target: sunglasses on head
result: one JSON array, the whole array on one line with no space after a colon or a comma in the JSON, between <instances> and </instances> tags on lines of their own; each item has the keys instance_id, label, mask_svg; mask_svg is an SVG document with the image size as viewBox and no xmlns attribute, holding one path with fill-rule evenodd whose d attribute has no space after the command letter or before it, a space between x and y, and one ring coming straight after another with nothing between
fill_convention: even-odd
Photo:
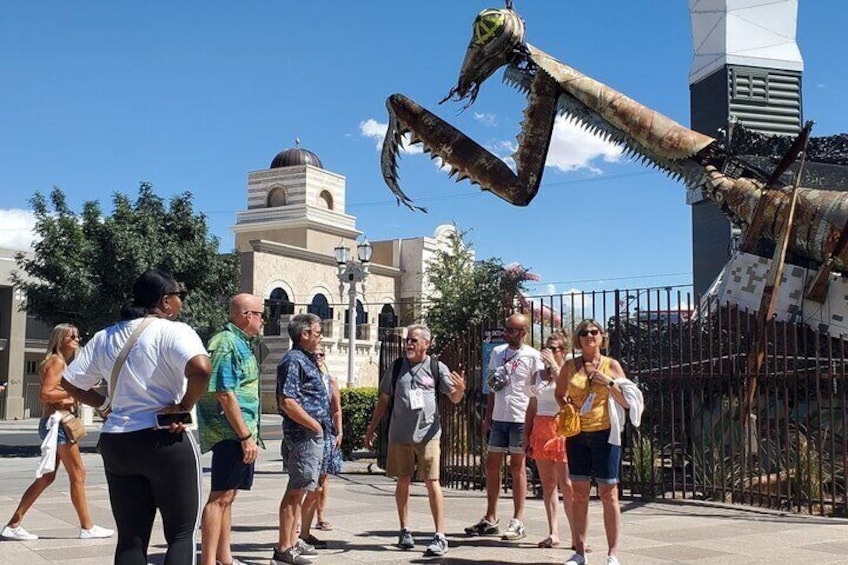
<instances>
[{"instance_id":1,"label":"sunglasses on head","mask_svg":"<svg viewBox=\"0 0 848 565\"><path fill-rule=\"evenodd\" d=\"M600 330L596 329L593 329L589 330L583 330L579 332L579 336L582 337L586 337L590 335L592 336L596 336L600 334Z\"/></svg>"}]
</instances>

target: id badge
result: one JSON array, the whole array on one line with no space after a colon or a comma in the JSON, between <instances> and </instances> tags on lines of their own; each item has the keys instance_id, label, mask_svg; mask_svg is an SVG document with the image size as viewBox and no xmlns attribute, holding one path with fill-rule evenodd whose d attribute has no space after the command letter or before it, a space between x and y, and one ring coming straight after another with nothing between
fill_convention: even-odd
<instances>
[{"instance_id":1,"label":"id badge","mask_svg":"<svg viewBox=\"0 0 848 565\"><path fill-rule=\"evenodd\" d=\"M580 415L584 415L590 412L595 398L597 393L591 392L586 398L580 409Z\"/></svg>"},{"instance_id":2,"label":"id badge","mask_svg":"<svg viewBox=\"0 0 848 565\"><path fill-rule=\"evenodd\" d=\"M410 389L410 408L413 410L421 410L424 406L424 402L422 390L418 388Z\"/></svg>"}]
</instances>

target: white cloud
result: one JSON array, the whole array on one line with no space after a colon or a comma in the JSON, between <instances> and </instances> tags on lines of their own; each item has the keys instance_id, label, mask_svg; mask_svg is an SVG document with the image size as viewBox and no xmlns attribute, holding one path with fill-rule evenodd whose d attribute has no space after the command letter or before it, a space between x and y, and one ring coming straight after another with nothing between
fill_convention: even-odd
<instances>
[{"instance_id":1,"label":"white cloud","mask_svg":"<svg viewBox=\"0 0 848 565\"><path fill-rule=\"evenodd\" d=\"M481 123L486 126L491 127L497 127L497 115L490 113L474 112L473 116L475 120Z\"/></svg>"},{"instance_id":2,"label":"white cloud","mask_svg":"<svg viewBox=\"0 0 848 565\"><path fill-rule=\"evenodd\" d=\"M30 250L35 236L34 230L35 222L34 214L28 210L16 209L0 210L0 248L4 248L18 250Z\"/></svg>"},{"instance_id":3,"label":"white cloud","mask_svg":"<svg viewBox=\"0 0 848 565\"><path fill-rule=\"evenodd\" d=\"M379 122L373 119L370 119L360 122L359 127L361 135L367 138L376 139L376 146L377 150L381 150L388 124ZM401 151L406 154L419 154L423 153L423 145L419 144L413 145L409 144L410 134L404 134Z\"/></svg>"},{"instance_id":4,"label":"white cloud","mask_svg":"<svg viewBox=\"0 0 848 565\"><path fill-rule=\"evenodd\" d=\"M618 162L622 155L622 147L606 141L595 135L576 123L563 116L557 116L545 166L556 168L563 172L567 172L585 169L594 174L602 174L602 170L592 163L599 158L606 162ZM517 148L516 142L504 140L487 144L487 149L502 159L511 169L516 170L515 163L512 157Z\"/></svg>"},{"instance_id":5,"label":"white cloud","mask_svg":"<svg viewBox=\"0 0 848 565\"><path fill-rule=\"evenodd\" d=\"M622 155L622 148L598 137L573 121L559 115L556 120L546 165L567 172L586 168L598 175L600 170L591 163L600 157L605 162L618 162Z\"/></svg>"},{"instance_id":6,"label":"white cloud","mask_svg":"<svg viewBox=\"0 0 848 565\"><path fill-rule=\"evenodd\" d=\"M385 135L388 124L386 123L380 123L373 119L369 119L360 123L359 127L361 134L366 137L375 138L381 143Z\"/></svg>"}]
</instances>

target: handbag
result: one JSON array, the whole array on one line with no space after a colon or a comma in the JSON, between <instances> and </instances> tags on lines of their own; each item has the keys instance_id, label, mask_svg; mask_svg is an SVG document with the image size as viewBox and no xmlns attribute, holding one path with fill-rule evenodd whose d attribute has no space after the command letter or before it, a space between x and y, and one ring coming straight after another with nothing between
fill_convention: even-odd
<instances>
[{"instance_id":1,"label":"handbag","mask_svg":"<svg viewBox=\"0 0 848 565\"><path fill-rule=\"evenodd\" d=\"M69 442L73 444L78 442L88 434L82 420L69 411L62 411L62 416L60 423L65 432L66 437Z\"/></svg>"},{"instance_id":2,"label":"handbag","mask_svg":"<svg viewBox=\"0 0 848 565\"><path fill-rule=\"evenodd\" d=\"M581 428L579 411L569 398L567 401L560 409L556 416L556 431L557 435L567 438L575 436L581 432Z\"/></svg>"}]
</instances>

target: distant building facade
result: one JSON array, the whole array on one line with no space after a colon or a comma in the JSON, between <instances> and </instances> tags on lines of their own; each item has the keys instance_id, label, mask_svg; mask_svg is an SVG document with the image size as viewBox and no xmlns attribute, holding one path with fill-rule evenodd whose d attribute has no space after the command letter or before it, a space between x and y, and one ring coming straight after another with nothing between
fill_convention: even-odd
<instances>
[{"instance_id":1,"label":"distant building facade","mask_svg":"<svg viewBox=\"0 0 848 565\"><path fill-rule=\"evenodd\" d=\"M0 419L16 419L41 416L40 383L38 373L38 367L45 355L49 333L49 327L25 313L22 309L25 297L21 292L13 287L11 275L16 269L15 255L18 251L0 248L0 383L6 382L6 390L0 394Z\"/></svg>"}]
</instances>

